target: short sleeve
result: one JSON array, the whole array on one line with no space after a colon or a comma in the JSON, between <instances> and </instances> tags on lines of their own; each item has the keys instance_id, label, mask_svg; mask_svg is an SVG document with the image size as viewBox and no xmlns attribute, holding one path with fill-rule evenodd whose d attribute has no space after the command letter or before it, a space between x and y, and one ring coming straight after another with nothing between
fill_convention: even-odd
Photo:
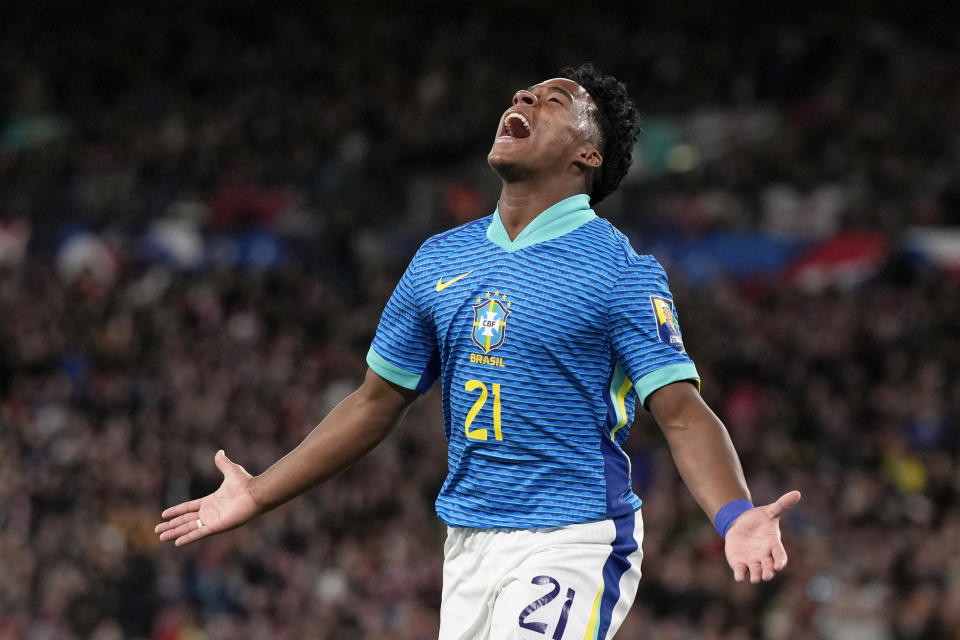
<instances>
[{"instance_id":1,"label":"short sleeve","mask_svg":"<svg viewBox=\"0 0 960 640\"><path fill-rule=\"evenodd\" d=\"M426 284L417 278L418 260L423 252L422 247L410 264L394 290L383 312L372 344L366 358L368 366L381 377L404 388L426 393L435 381L439 373L439 354L432 320L423 313L418 302L417 291Z\"/></svg>"},{"instance_id":2,"label":"short sleeve","mask_svg":"<svg viewBox=\"0 0 960 640\"><path fill-rule=\"evenodd\" d=\"M609 337L614 354L633 383L639 400L645 405L648 397L652 392L668 384L679 381L691 381L699 387L699 377L694 364L686 352L679 326L678 317L664 270L656 260L649 256L634 256L625 267L611 293L608 309L609 317Z\"/></svg>"}]
</instances>

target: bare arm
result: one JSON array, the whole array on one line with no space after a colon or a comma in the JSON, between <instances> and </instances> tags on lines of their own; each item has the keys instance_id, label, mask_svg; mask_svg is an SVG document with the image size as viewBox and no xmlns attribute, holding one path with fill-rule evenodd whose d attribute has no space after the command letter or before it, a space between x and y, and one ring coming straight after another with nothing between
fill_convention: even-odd
<instances>
[{"instance_id":1,"label":"bare arm","mask_svg":"<svg viewBox=\"0 0 960 640\"><path fill-rule=\"evenodd\" d=\"M675 463L685 483L701 507L712 521L720 508L732 500L751 498L736 451L724 425L702 399L694 386L685 382L678 382L663 387L652 393L647 403L651 412L665 436Z\"/></svg>"},{"instance_id":2,"label":"bare arm","mask_svg":"<svg viewBox=\"0 0 960 640\"><path fill-rule=\"evenodd\" d=\"M733 500L749 500L750 496L738 457L724 425L705 403L692 385L684 381L665 386L651 394L648 405L666 438L676 465L684 481L701 507L712 521L716 519L719 510ZM799 491L790 491L771 504L734 512L730 517L736 517L725 536L725 555L737 582L743 581L748 575L752 583L770 579L787 565L787 555L781 541L779 518L801 500Z\"/></svg>"},{"instance_id":3,"label":"bare arm","mask_svg":"<svg viewBox=\"0 0 960 640\"><path fill-rule=\"evenodd\" d=\"M215 455L215 464L224 475L223 483L213 494L166 509L162 514L164 520L155 529L161 540L173 540L179 546L207 536L234 528L291 499L342 471L369 451L387 436L418 394L388 382L369 369L360 388L344 400L292 450L259 476L252 477L243 467L231 462L222 450Z\"/></svg>"},{"instance_id":4,"label":"bare arm","mask_svg":"<svg viewBox=\"0 0 960 640\"><path fill-rule=\"evenodd\" d=\"M369 369L360 388L337 405L318 426L313 429L299 445L250 482L254 501L265 510L272 509L340 472L364 455L385 438L399 421L409 404L418 396L417 392L404 389L388 382Z\"/></svg>"}]
</instances>

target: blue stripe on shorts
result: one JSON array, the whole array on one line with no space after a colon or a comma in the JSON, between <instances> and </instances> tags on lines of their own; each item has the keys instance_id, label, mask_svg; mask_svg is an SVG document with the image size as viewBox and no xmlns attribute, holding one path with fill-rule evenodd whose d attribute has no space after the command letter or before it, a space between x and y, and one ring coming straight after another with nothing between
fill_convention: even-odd
<instances>
[{"instance_id":1,"label":"blue stripe on shorts","mask_svg":"<svg viewBox=\"0 0 960 640\"><path fill-rule=\"evenodd\" d=\"M604 592L601 600L598 618L598 627L594 637L598 639L604 639L609 629L614 609L620 598L620 579L632 565L628 557L639 548L635 536L636 512L630 512L613 519L616 529L616 535L612 545L612 551L604 565L602 572L604 584Z\"/></svg>"}]
</instances>

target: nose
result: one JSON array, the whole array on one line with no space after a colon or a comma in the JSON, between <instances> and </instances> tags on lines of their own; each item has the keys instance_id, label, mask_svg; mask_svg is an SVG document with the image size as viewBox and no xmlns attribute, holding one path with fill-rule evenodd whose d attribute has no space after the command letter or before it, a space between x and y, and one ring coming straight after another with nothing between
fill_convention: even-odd
<instances>
[{"instance_id":1,"label":"nose","mask_svg":"<svg viewBox=\"0 0 960 640\"><path fill-rule=\"evenodd\" d=\"M536 95L531 92L524 89L517 91L512 100L512 104L516 106L522 103L528 105L534 105L537 101Z\"/></svg>"}]
</instances>

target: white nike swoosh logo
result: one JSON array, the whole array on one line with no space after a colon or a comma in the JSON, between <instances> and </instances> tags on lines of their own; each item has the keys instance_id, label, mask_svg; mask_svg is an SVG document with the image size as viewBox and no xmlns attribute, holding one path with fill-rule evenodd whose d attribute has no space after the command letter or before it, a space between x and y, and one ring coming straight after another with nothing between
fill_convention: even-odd
<instances>
[{"instance_id":1,"label":"white nike swoosh logo","mask_svg":"<svg viewBox=\"0 0 960 640\"><path fill-rule=\"evenodd\" d=\"M469 275L473 272L472 270L449 280L447 282L443 282L442 276L438 281L436 285L436 291L440 292L452 284Z\"/></svg>"}]
</instances>

